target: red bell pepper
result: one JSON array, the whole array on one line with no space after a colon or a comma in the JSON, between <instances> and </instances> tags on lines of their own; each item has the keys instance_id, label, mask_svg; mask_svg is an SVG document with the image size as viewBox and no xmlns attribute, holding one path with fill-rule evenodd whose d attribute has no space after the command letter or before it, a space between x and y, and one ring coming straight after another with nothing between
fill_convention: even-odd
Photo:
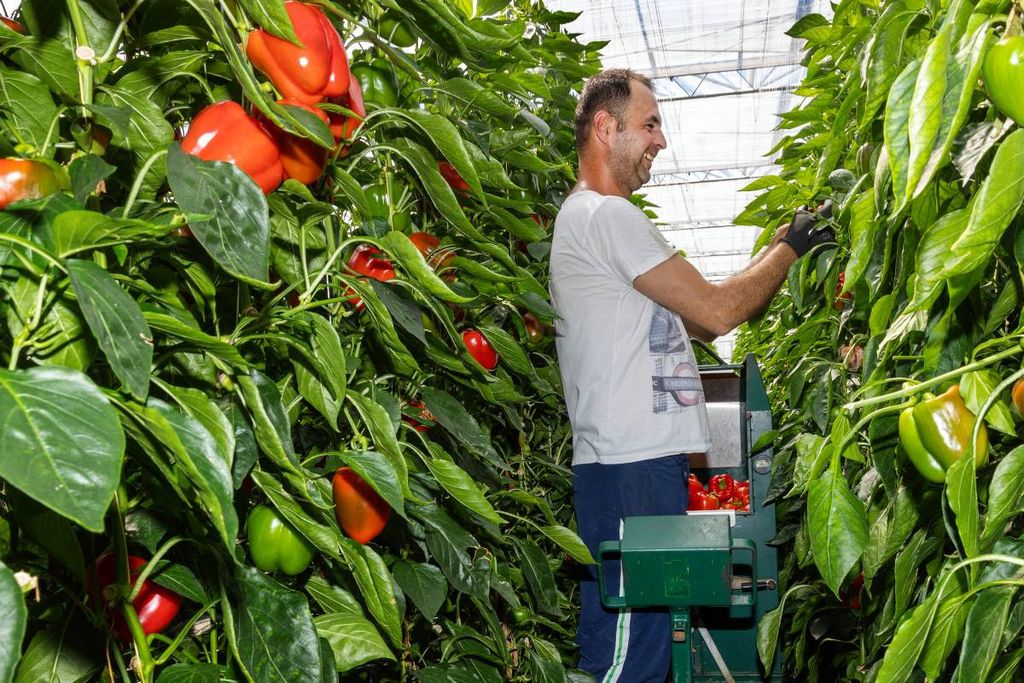
<instances>
[{"instance_id":1,"label":"red bell pepper","mask_svg":"<svg viewBox=\"0 0 1024 683\"><path fill-rule=\"evenodd\" d=\"M688 509L700 511L721 509L721 505L719 499L712 493L707 493L700 491L693 499Z\"/></svg>"},{"instance_id":2,"label":"red bell pepper","mask_svg":"<svg viewBox=\"0 0 1024 683\"><path fill-rule=\"evenodd\" d=\"M358 79L350 78L347 96L338 100L338 104L347 108L357 115L352 117L339 113L333 113L329 114L331 132L336 142L340 142L344 140L350 140L366 115L366 111L361 88Z\"/></svg>"},{"instance_id":3,"label":"red bell pepper","mask_svg":"<svg viewBox=\"0 0 1024 683\"><path fill-rule=\"evenodd\" d=\"M712 477L709 482L709 491L717 496L720 501L726 502L732 499L735 494L734 484L734 480L732 476L727 474L719 474Z\"/></svg>"},{"instance_id":4,"label":"red bell pepper","mask_svg":"<svg viewBox=\"0 0 1024 683\"><path fill-rule=\"evenodd\" d=\"M349 93L350 76L347 56L339 34L321 9L315 6L298 2L285 2L285 8L302 47L276 37L261 29L251 31L246 42L246 52L252 64L268 76L275 87L286 98L312 104L329 97L343 97Z\"/></svg>"},{"instance_id":5,"label":"red bell pepper","mask_svg":"<svg viewBox=\"0 0 1024 683\"><path fill-rule=\"evenodd\" d=\"M322 174L326 163L328 150L309 139L289 133L267 121L267 127L272 133L280 151L285 178L293 178L304 184L315 182ZM278 103L302 108L312 113L329 125L328 115L324 111L297 100L281 99Z\"/></svg>"},{"instance_id":6,"label":"red bell pepper","mask_svg":"<svg viewBox=\"0 0 1024 683\"><path fill-rule=\"evenodd\" d=\"M445 180L454 191L461 193L467 192L470 188L468 184L462 177L452 164L441 159L438 163L438 169Z\"/></svg>"},{"instance_id":7,"label":"red bell pepper","mask_svg":"<svg viewBox=\"0 0 1024 683\"><path fill-rule=\"evenodd\" d=\"M706 493L706 492L702 484L696 476L692 472L689 476L688 481L690 504L692 506L694 501L698 496Z\"/></svg>"},{"instance_id":8,"label":"red bell pepper","mask_svg":"<svg viewBox=\"0 0 1024 683\"><path fill-rule=\"evenodd\" d=\"M166 588L147 580L132 603L144 631L147 635L160 632L170 624L178 613L182 600L181 596ZM121 611L108 596L108 589L116 584L117 577L116 556L112 553L107 553L97 558L94 569L87 575L88 589L95 604L104 604L106 614L116 636L123 641L130 641L132 637L127 623ZM128 555L129 583L133 585L147 562L144 558L132 555Z\"/></svg>"},{"instance_id":9,"label":"red bell pepper","mask_svg":"<svg viewBox=\"0 0 1024 683\"><path fill-rule=\"evenodd\" d=\"M391 513L391 509L387 502L364 480L350 467L341 467L334 475L332 485L336 516L341 527L347 535L362 544L368 543L383 531Z\"/></svg>"},{"instance_id":10,"label":"red bell pepper","mask_svg":"<svg viewBox=\"0 0 1024 683\"><path fill-rule=\"evenodd\" d=\"M183 151L205 160L226 161L232 163L248 174L261 188L266 195L276 189L283 179L284 173L280 151L273 137L258 120L248 115L238 103L231 101L223 101L204 108L191 122L188 131L181 144Z\"/></svg>"},{"instance_id":11,"label":"red bell pepper","mask_svg":"<svg viewBox=\"0 0 1024 683\"><path fill-rule=\"evenodd\" d=\"M351 272L369 277L382 282L386 282L394 279L395 275L394 267L390 260L378 255L382 252L375 246L368 244L360 244L353 251L347 263L348 268ZM357 311L361 311L365 306L360 297L354 295L354 291L350 287L346 293L352 295L347 301L354 306Z\"/></svg>"},{"instance_id":12,"label":"red bell pepper","mask_svg":"<svg viewBox=\"0 0 1024 683\"><path fill-rule=\"evenodd\" d=\"M17 158L0 159L0 209L6 208L8 204L19 200L40 198L68 188L69 184L66 177L66 173L55 164L51 165L43 162Z\"/></svg>"},{"instance_id":13,"label":"red bell pepper","mask_svg":"<svg viewBox=\"0 0 1024 683\"><path fill-rule=\"evenodd\" d=\"M472 358L484 369L488 371L493 371L498 364L499 356L484 335L476 329L468 329L462 332L462 338L465 346Z\"/></svg>"}]
</instances>

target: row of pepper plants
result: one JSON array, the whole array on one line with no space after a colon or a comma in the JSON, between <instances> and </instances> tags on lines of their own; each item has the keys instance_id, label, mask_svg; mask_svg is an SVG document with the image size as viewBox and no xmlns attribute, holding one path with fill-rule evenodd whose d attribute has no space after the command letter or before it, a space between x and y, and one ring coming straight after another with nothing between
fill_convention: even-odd
<instances>
[{"instance_id":1,"label":"row of pepper plants","mask_svg":"<svg viewBox=\"0 0 1024 683\"><path fill-rule=\"evenodd\" d=\"M813 14L800 19L789 34L805 41L806 78L797 90L804 102L781 116L777 174L757 180L747 189L759 191L737 222L766 227L763 239L796 208L831 198L839 245L794 264L782 295L742 332L737 348L759 354L776 412L777 428L771 435L775 456L770 496L781 518L776 544L787 550L781 574L784 600L759 626L759 651L769 668L781 643L785 675L793 680L896 681L914 680L1017 681L1024 656L1024 603L1017 599L1024 576L1023 538L1024 464L1020 412L1024 407L1024 330L1020 316L1024 259L1024 49L1020 3L1007 0L896 0L883 2L841 1L830 18Z\"/></svg>"},{"instance_id":2,"label":"row of pepper plants","mask_svg":"<svg viewBox=\"0 0 1024 683\"><path fill-rule=\"evenodd\" d=\"M301 3L281 0L26 0L0 33L0 396L0 681L274 681L385 680L562 681L586 678L572 667L576 571L592 558L571 528L568 479L570 436L560 400L546 281L550 221L575 176L571 167L574 88L598 68L596 44L582 45L562 29L576 15L549 11L540 2L397 0Z\"/></svg>"}]
</instances>

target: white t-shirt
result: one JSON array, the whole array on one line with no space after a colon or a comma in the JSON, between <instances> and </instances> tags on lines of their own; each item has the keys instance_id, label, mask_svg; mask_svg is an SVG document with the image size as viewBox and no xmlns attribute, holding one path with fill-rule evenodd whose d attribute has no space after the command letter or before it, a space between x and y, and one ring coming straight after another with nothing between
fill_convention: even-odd
<instances>
[{"instance_id":1,"label":"white t-shirt","mask_svg":"<svg viewBox=\"0 0 1024 683\"><path fill-rule=\"evenodd\" d=\"M567 407L574 434L574 465L591 463L614 464L633 462L681 453L706 452L709 444L707 412L694 354L680 317L632 288L633 280L676 254L646 215L624 198L580 190L568 196L556 217L551 254L550 291L558 315L556 344Z\"/></svg>"}]
</instances>

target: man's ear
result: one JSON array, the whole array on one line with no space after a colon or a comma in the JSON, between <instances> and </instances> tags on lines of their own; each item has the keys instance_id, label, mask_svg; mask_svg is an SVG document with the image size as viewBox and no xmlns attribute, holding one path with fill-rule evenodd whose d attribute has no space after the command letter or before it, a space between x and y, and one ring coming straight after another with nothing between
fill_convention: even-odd
<instances>
[{"instance_id":1,"label":"man's ear","mask_svg":"<svg viewBox=\"0 0 1024 683\"><path fill-rule=\"evenodd\" d=\"M609 142L611 133L618 130L618 123L614 116L604 110L600 110L594 114L593 125L593 129L596 139L605 144Z\"/></svg>"}]
</instances>

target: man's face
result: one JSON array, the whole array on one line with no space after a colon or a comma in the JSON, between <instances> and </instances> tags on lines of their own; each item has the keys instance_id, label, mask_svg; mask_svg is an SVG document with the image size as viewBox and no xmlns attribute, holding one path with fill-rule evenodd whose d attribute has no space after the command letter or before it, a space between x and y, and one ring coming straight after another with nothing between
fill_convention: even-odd
<instances>
[{"instance_id":1,"label":"man's face","mask_svg":"<svg viewBox=\"0 0 1024 683\"><path fill-rule=\"evenodd\" d=\"M653 161L658 152L666 147L667 143L661 129L661 117L655 97L651 90L639 83L632 81L630 102L627 108L622 126L615 134L611 146L609 164L612 175L617 185L630 194L638 189L650 180Z\"/></svg>"}]
</instances>

